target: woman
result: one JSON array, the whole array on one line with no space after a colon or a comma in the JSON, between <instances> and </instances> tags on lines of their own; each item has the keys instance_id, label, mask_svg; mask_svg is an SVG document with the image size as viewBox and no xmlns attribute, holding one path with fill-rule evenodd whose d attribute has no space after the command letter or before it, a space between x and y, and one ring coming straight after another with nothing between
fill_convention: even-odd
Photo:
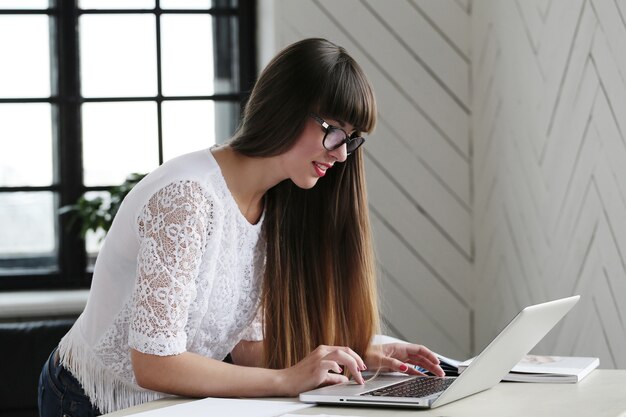
<instances>
[{"instance_id":1,"label":"woman","mask_svg":"<svg viewBox=\"0 0 626 417\"><path fill-rule=\"evenodd\" d=\"M395 344L373 347L369 343L378 329L374 266L363 165L361 132L371 131L375 125L376 107L372 88L358 64L341 48L324 39L306 39L282 50L260 75L244 111L241 125L229 144L185 155L167 162L147 176L127 196L107 236L96 263L90 296L86 309L46 363L40 381L40 415L58 415L73 406L73 415L97 415L174 394L194 397L213 396L231 397L292 396L318 386L346 382L348 374L362 384L361 370L387 369L416 374L415 364L443 376L435 355L424 346ZM62 389L72 394L61 398L54 394Z\"/></svg>"}]
</instances>

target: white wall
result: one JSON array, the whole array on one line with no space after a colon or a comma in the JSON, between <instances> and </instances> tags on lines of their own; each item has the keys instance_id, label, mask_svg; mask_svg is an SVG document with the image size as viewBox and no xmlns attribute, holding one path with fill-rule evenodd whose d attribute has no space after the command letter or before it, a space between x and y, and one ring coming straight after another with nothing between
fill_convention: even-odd
<instances>
[{"instance_id":1,"label":"white wall","mask_svg":"<svg viewBox=\"0 0 626 417\"><path fill-rule=\"evenodd\" d=\"M477 347L483 347L511 315L526 304L572 294L582 294L581 303L540 346L540 351L564 354L600 356L602 367L626 367L626 359L626 86L626 2L610 0L517 0L473 1L472 18L472 131L474 147L474 221L476 253L476 279L474 288L475 332Z\"/></svg>"},{"instance_id":2,"label":"white wall","mask_svg":"<svg viewBox=\"0 0 626 417\"><path fill-rule=\"evenodd\" d=\"M373 224L382 276L383 316L391 334L423 343L446 355L463 358L482 348L525 305L575 293L584 295L580 304L539 346L536 352L600 356L602 367L626 367L626 211L626 0L616 0L393 0L259 0L268 20L260 21L264 39L261 62L265 63L276 50L303 37L323 36L343 46L360 62L374 84L379 103L379 126L366 145L367 171Z\"/></svg>"}]
</instances>

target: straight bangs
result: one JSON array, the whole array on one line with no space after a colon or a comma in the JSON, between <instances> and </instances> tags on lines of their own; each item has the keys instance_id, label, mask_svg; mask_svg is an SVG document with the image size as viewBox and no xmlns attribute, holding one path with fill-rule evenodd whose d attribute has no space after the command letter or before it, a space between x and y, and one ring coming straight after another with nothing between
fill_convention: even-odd
<instances>
[{"instance_id":1,"label":"straight bangs","mask_svg":"<svg viewBox=\"0 0 626 417\"><path fill-rule=\"evenodd\" d=\"M371 133L375 127L377 112L374 93L361 68L348 55L347 59L339 60L322 84L322 89L319 101L316 106L319 114L351 124L359 133L364 132Z\"/></svg>"}]
</instances>

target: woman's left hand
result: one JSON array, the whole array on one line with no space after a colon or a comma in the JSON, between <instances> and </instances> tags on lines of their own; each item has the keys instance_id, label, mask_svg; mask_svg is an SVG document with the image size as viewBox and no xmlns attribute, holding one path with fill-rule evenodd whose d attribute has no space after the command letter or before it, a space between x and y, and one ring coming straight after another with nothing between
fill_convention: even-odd
<instances>
[{"instance_id":1,"label":"woman's left hand","mask_svg":"<svg viewBox=\"0 0 626 417\"><path fill-rule=\"evenodd\" d=\"M433 352L424 346L415 344L401 343L390 343L387 344L371 346L365 358L365 363L369 370L393 371L405 373L411 375L425 375L413 367L416 365L429 371L438 376L446 376L439 364L439 360Z\"/></svg>"}]
</instances>

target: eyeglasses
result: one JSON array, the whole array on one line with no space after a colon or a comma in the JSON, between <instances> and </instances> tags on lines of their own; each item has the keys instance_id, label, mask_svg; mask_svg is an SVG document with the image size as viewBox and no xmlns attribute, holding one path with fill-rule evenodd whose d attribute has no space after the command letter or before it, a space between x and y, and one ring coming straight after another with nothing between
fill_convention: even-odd
<instances>
[{"instance_id":1,"label":"eyeglasses","mask_svg":"<svg viewBox=\"0 0 626 417\"><path fill-rule=\"evenodd\" d=\"M345 143L347 146L347 153L348 155L352 153L356 150L365 142L365 138L358 136L354 136L352 137L346 133L343 129L330 125L317 115L311 112L310 116L324 128L325 132L323 143L324 148L330 151L337 149Z\"/></svg>"}]
</instances>

